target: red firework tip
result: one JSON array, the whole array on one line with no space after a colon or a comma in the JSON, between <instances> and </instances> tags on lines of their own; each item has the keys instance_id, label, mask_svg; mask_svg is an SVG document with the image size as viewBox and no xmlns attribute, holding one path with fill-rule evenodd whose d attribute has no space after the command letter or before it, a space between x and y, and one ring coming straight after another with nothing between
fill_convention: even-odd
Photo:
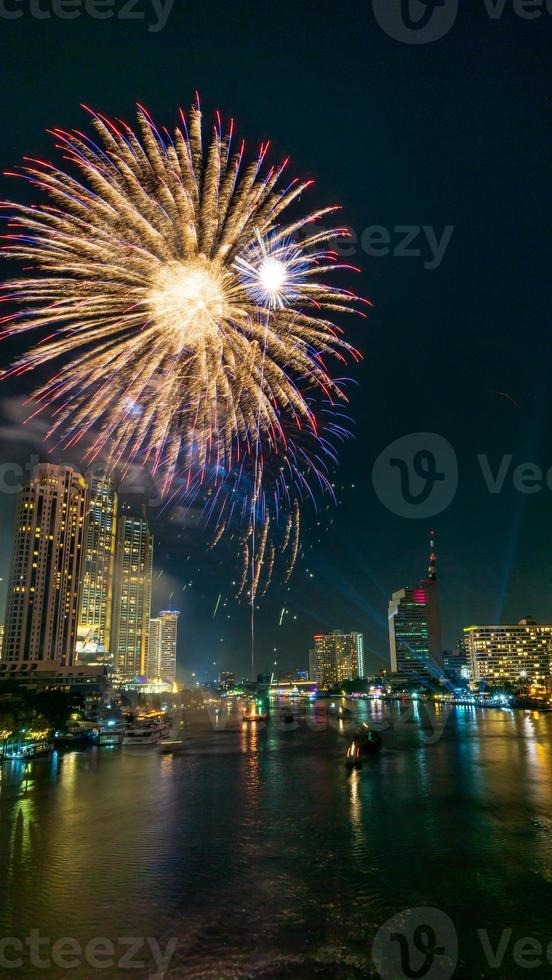
<instances>
[{"instance_id":1,"label":"red firework tip","mask_svg":"<svg viewBox=\"0 0 552 980\"><path fill-rule=\"evenodd\" d=\"M148 122L152 123L152 119L151 115L149 111L146 107L141 104L137 102L136 105L139 111L145 116L148 121Z\"/></svg>"},{"instance_id":2,"label":"red firework tip","mask_svg":"<svg viewBox=\"0 0 552 980\"><path fill-rule=\"evenodd\" d=\"M56 167L48 161L38 158L33 158L25 155L22 159L27 162L36 164L44 168L52 171L56 171ZM31 168L24 168L28 171Z\"/></svg>"}]
</instances>

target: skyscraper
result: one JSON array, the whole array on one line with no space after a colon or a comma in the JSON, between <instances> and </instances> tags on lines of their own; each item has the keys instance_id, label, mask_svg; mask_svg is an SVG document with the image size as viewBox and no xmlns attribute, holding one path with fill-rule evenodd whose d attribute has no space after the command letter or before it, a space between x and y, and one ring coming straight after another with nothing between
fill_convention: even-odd
<instances>
[{"instance_id":1,"label":"skyscraper","mask_svg":"<svg viewBox=\"0 0 552 980\"><path fill-rule=\"evenodd\" d=\"M147 676L151 679L160 679L165 683L174 684L176 677L177 626L180 612L175 610L162 610L158 616L150 619L150 625L147 667Z\"/></svg>"},{"instance_id":2,"label":"skyscraper","mask_svg":"<svg viewBox=\"0 0 552 980\"><path fill-rule=\"evenodd\" d=\"M309 654L309 678L322 687L331 686L346 680L364 677L363 634L358 632L346 633L335 629L329 634L315 634L314 639L314 647Z\"/></svg>"},{"instance_id":3,"label":"skyscraper","mask_svg":"<svg viewBox=\"0 0 552 980\"><path fill-rule=\"evenodd\" d=\"M148 646L148 654L145 674L149 679L159 679L161 675L161 621L158 615L157 617L150 618Z\"/></svg>"},{"instance_id":4,"label":"skyscraper","mask_svg":"<svg viewBox=\"0 0 552 980\"><path fill-rule=\"evenodd\" d=\"M160 644L161 648L160 661L160 677L166 683L174 683L176 678L177 629L180 612L175 610L163 610L159 613L160 625Z\"/></svg>"},{"instance_id":5,"label":"skyscraper","mask_svg":"<svg viewBox=\"0 0 552 980\"><path fill-rule=\"evenodd\" d=\"M41 463L36 466L31 481L20 491L17 507L15 541L12 555L6 614L3 659L13 661L56 660L67 666L72 663L76 639L82 550L87 496L86 480L72 467Z\"/></svg>"},{"instance_id":6,"label":"skyscraper","mask_svg":"<svg viewBox=\"0 0 552 980\"><path fill-rule=\"evenodd\" d=\"M409 677L414 680L425 680L442 676L443 658L437 579L435 545L435 534L432 530L430 538L430 550L428 574L427 579L422 580L417 588L406 587L394 593L389 603L388 615L391 671Z\"/></svg>"},{"instance_id":7,"label":"skyscraper","mask_svg":"<svg viewBox=\"0 0 552 980\"><path fill-rule=\"evenodd\" d=\"M117 525L115 560L115 583L113 605L113 639L111 643L116 671L122 678L131 679L137 676L145 676L147 664L151 602L153 551L153 538L144 509L142 515L134 514L127 504L120 509Z\"/></svg>"},{"instance_id":8,"label":"skyscraper","mask_svg":"<svg viewBox=\"0 0 552 980\"><path fill-rule=\"evenodd\" d=\"M82 586L77 636L77 658L81 661L97 656L104 658L110 653L112 618L113 588L117 514L117 495L113 478L100 471L87 473L88 491L88 507L85 526L82 566Z\"/></svg>"}]
</instances>

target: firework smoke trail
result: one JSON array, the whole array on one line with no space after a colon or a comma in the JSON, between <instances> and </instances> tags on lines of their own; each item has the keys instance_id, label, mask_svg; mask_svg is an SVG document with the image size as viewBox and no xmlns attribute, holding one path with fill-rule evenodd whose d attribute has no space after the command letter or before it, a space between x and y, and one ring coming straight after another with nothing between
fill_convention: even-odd
<instances>
[{"instance_id":1,"label":"firework smoke trail","mask_svg":"<svg viewBox=\"0 0 552 980\"><path fill-rule=\"evenodd\" d=\"M310 187L311 181L282 182L287 161L278 166L267 164L268 143L247 163L243 144L233 151L233 122L224 132L219 120L206 146L197 104L171 135L162 135L145 108L138 106L138 130L87 109L99 142L80 131L53 130L56 144L74 174L41 160L27 159L18 174L50 199L35 206L4 202L11 215L9 233L3 236L2 255L25 263L24 274L3 284L4 300L21 307L1 319L4 337L37 329L46 335L2 375L22 374L59 359L59 370L33 394L29 419L45 411L51 419L48 437L66 449L82 444L85 464L100 458L110 469L146 462L162 479L162 495L167 495L177 474L185 488L203 484L211 472L234 472L248 455L265 482L252 493L255 512L266 512L267 491L281 493L266 484L265 456L284 459L291 474L291 489L285 488L283 509L294 513L306 484L298 465L293 433L309 436L318 449L306 455L321 486L325 478L317 463L319 452L326 453L331 424L317 414L317 396L331 406L346 400L341 384L330 372L324 360L332 356L342 363L359 356L332 320L333 314L360 313L358 297L328 281L342 267L329 247L330 240L348 235L347 229L315 230L315 222L337 210L333 205L286 221L285 212ZM256 567L252 569L252 603L258 583Z\"/></svg>"},{"instance_id":2,"label":"firework smoke trail","mask_svg":"<svg viewBox=\"0 0 552 980\"><path fill-rule=\"evenodd\" d=\"M300 510L299 505L296 500L293 507L292 522L292 529L291 534L293 543L292 546L292 554L286 571L284 580L285 582L289 581L297 560L299 550L300 536Z\"/></svg>"},{"instance_id":3,"label":"firework smoke trail","mask_svg":"<svg viewBox=\"0 0 552 980\"><path fill-rule=\"evenodd\" d=\"M212 619L214 619L218 610L221 599L221 594L219 594L216 603L212 617Z\"/></svg>"}]
</instances>

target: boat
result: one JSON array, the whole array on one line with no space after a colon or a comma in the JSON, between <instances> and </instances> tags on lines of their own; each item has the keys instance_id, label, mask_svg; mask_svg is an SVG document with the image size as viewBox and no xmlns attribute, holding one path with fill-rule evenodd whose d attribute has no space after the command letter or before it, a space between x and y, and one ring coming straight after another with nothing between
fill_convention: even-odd
<instances>
[{"instance_id":1,"label":"boat","mask_svg":"<svg viewBox=\"0 0 552 980\"><path fill-rule=\"evenodd\" d=\"M112 720L107 722L103 722L100 727L98 739L98 744L101 746L112 746L122 744L124 733L124 723Z\"/></svg>"},{"instance_id":2,"label":"boat","mask_svg":"<svg viewBox=\"0 0 552 980\"><path fill-rule=\"evenodd\" d=\"M382 747L382 739L378 732L370 728L366 723L362 723L360 730L356 733L349 745L346 756L346 764L347 768L361 768L363 759L367 756L378 753Z\"/></svg>"},{"instance_id":3,"label":"boat","mask_svg":"<svg viewBox=\"0 0 552 980\"><path fill-rule=\"evenodd\" d=\"M11 761L31 761L50 757L54 749L53 743L46 740L34 741L20 742L12 747L8 747L4 754L4 758Z\"/></svg>"},{"instance_id":4,"label":"boat","mask_svg":"<svg viewBox=\"0 0 552 980\"><path fill-rule=\"evenodd\" d=\"M358 769L362 768L362 753L360 741L355 737L351 742L347 750L345 764L348 769Z\"/></svg>"},{"instance_id":5,"label":"boat","mask_svg":"<svg viewBox=\"0 0 552 980\"><path fill-rule=\"evenodd\" d=\"M341 705L337 706L334 704L330 704L330 712L334 713L338 718L342 719L349 716L353 714L352 710L348 708Z\"/></svg>"},{"instance_id":6,"label":"boat","mask_svg":"<svg viewBox=\"0 0 552 980\"><path fill-rule=\"evenodd\" d=\"M139 746L141 747L155 745L159 743L161 736L161 730L159 726L154 726L134 725L126 729L123 736L123 746Z\"/></svg>"},{"instance_id":7,"label":"boat","mask_svg":"<svg viewBox=\"0 0 552 980\"><path fill-rule=\"evenodd\" d=\"M359 743L361 747L361 751L362 755L376 753L380 751L382 747L382 740L380 734L371 728L363 722L361 727L355 738Z\"/></svg>"},{"instance_id":8,"label":"boat","mask_svg":"<svg viewBox=\"0 0 552 980\"><path fill-rule=\"evenodd\" d=\"M183 751L185 744L183 740L173 739L162 739L159 743L159 747L162 754L178 754Z\"/></svg>"},{"instance_id":9,"label":"boat","mask_svg":"<svg viewBox=\"0 0 552 980\"><path fill-rule=\"evenodd\" d=\"M257 722L266 720L268 716L266 712L261 709L259 705L255 702L247 707L242 714L242 720L245 722Z\"/></svg>"},{"instance_id":10,"label":"boat","mask_svg":"<svg viewBox=\"0 0 552 980\"><path fill-rule=\"evenodd\" d=\"M76 726L60 731L54 732L54 746L62 748L85 748L98 742L98 730L95 728L88 729Z\"/></svg>"}]
</instances>

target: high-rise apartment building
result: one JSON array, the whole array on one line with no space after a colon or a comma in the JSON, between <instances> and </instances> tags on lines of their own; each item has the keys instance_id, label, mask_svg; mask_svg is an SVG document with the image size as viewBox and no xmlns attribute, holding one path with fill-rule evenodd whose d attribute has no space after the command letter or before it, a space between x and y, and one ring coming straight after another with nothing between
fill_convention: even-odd
<instances>
[{"instance_id":1,"label":"high-rise apartment building","mask_svg":"<svg viewBox=\"0 0 552 980\"><path fill-rule=\"evenodd\" d=\"M443 655L436 567L435 536L432 530L430 540L430 551L428 577L415 588L406 587L394 593L389 603L388 617L391 671L421 681L442 676L443 672Z\"/></svg>"},{"instance_id":2,"label":"high-rise apartment building","mask_svg":"<svg viewBox=\"0 0 552 980\"><path fill-rule=\"evenodd\" d=\"M32 478L20 492L17 506L15 538L12 556L6 611L3 659L11 661L33 661L54 660L68 666L72 663L76 640L83 541L87 501L86 480L72 467L41 463L35 467Z\"/></svg>"},{"instance_id":3,"label":"high-rise apartment building","mask_svg":"<svg viewBox=\"0 0 552 980\"><path fill-rule=\"evenodd\" d=\"M549 690L551 685L552 647L552 624L540 625L529 617L515 625L493 626L472 626L464 630L469 665L473 682L499 686L505 682L515 686L527 686L539 690Z\"/></svg>"},{"instance_id":4,"label":"high-rise apartment building","mask_svg":"<svg viewBox=\"0 0 552 980\"><path fill-rule=\"evenodd\" d=\"M164 683L173 684L176 678L177 629L180 612L175 610L162 610L157 617L150 619L150 627L148 651L147 674L150 679L161 679Z\"/></svg>"},{"instance_id":5,"label":"high-rise apartment building","mask_svg":"<svg viewBox=\"0 0 552 980\"><path fill-rule=\"evenodd\" d=\"M224 691L230 690L234 688L236 683L235 673L230 671L221 671L218 676L218 684L220 689Z\"/></svg>"},{"instance_id":6,"label":"high-rise apartment building","mask_svg":"<svg viewBox=\"0 0 552 980\"><path fill-rule=\"evenodd\" d=\"M86 473L88 488L88 507L85 525L82 567L82 584L77 639L77 659L82 662L96 657L105 660L111 652L112 613L117 513L117 494L113 479L101 471Z\"/></svg>"},{"instance_id":7,"label":"high-rise apartment building","mask_svg":"<svg viewBox=\"0 0 552 980\"><path fill-rule=\"evenodd\" d=\"M160 664L160 675L162 680L166 683L174 683L176 678L177 629L180 612L175 610L162 610L159 615L161 625L160 630L160 643L161 647Z\"/></svg>"},{"instance_id":8,"label":"high-rise apartment building","mask_svg":"<svg viewBox=\"0 0 552 980\"><path fill-rule=\"evenodd\" d=\"M149 640L149 626L150 622L153 555L153 538L145 512L136 515L127 504L120 508L117 523L115 558L115 584L113 602L113 621L111 647L116 672L121 677L127 679L146 675Z\"/></svg>"},{"instance_id":9,"label":"high-rise apartment building","mask_svg":"<svg viewBox=\"0 0 552 980\"><path fill-rule=\"evenodd\" d=\"M315 634L314 639L314 647L309 654L309 678L321 687L333 686L343 681L365 676L363 646L363 634L357 632L345 633L337 629L328 634Z\"/></svg>"},{"instance_id":10,"label":"high-rise apartment building","mask_svg":"<svg viewBox=\"0 0 552 980\"><path fill-rule=\"evenodd\" d=\"M149 628L148 651L146 669L145 673L149 679L156 679L160 678L161 664L161 621L159 616L150 618Z\"/></svg>"}]
</instances>

